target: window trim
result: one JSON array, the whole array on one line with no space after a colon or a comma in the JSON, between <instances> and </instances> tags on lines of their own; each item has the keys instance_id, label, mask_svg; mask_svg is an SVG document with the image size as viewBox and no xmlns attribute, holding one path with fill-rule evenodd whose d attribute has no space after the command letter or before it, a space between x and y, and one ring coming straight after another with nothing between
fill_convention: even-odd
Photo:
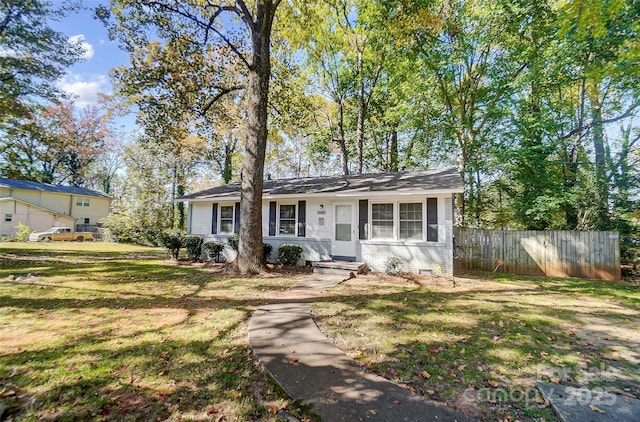
<instances>
[{"instance_id":1,"label":"window trim","mask_svg":"<svg viewBox=\"0 0 640 422\"><path fill-rule=\"evenodd\" d=\"M225 235L230 235L234 233L234 226L235 204L233 203L218 203L218 213L217 220L218 234ZM229 207L231 208L231 215L230 219L231 225L231 231L222 231L222 224L223 220L222 215L222 208ZM229 220L229 218L225 218L224 220Z\"/></svg>"},{"instance_id":2,"label":"window trim","mask_svg":"<svg viewBox=\"0 0 640 422\"><path fill-rule=\"evenodd\" d=\"M82 197L77 197L76 200L76 206L80 207L83 206L89 207L90 205L90 198Z\"/></svg>"},{"instance_id":3,"label":"window trim","mask_svg":"<svg viewBox=\"0 0 640 422\"><path fill-rule=\"evenodd\" d=\"M4 221L7 222L12 222L13 220L13 213L5 213L5 217Z\"/></svg>"},{"instance_id":4,"label":"window trim","mask_svg":"<svg viewBox=\"0 0 640 422\"><path fill-rule=\"evenodd\" d=\"M426 214L425 205L425 201L407 202L401 201L403 202L398 201L398 240L405 241L422 241L426 239L425 234L425 218ZM413 222L420 221L420 228L421 234L420 238L403 238L401 231L401 224L403 221L401 217L401 209L400 209L402 205L409 205L420 204L421 218L420 220L411 219L403 220L406 222Z\"/></svg>"},{"instance_id":5,"label":"window trim","mask_svg":"<svg viewBox=\"0 0 640 422\"><path fill-rule=\"evenodd\" d=\"M285 202L277 202L276 219L276 236L289 237L297 237L298 232L297 228L298 222L298 206L297 202L293 201L289 201ZM293 206L294 214L293 218L287 218L286 220L293 220L293 231L289 233L281 233L281 223L282 219L281 214L281 210L283 206Z\"/></svg>"},{"instance_id":6,"label":"window trim","mask_svg":"<svg viewBox=\"0 0 640 422\"><path fill-rule=\"evenodd\" d=\"M370 234L369 238L373 240L393 240L397 238L396 233L396 221L397 201L377 201L371 203L369 211L370 215ZM392 205L392 216L391 220L392 224L391 237L378 237L374 236L374 228L373 207L376 205ZM389 221L387 220L378 220L381 221Z\"/></svg>"}]
</instances>

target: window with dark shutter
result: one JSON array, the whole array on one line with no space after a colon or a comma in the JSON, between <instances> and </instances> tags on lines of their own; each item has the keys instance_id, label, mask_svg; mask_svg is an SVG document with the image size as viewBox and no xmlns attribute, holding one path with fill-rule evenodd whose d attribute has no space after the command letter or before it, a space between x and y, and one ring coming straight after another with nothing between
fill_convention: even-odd
<instances>
[{"instance_id":1,"label":"window with dark shutter","mask_svg":"<svg viewBox=\"0 0 640 422\"><path fill-rule=\"evenodd\" d=\"M269 203L269 228L268 235L271 236L275 236L276 234L276 221L277 215L276 217L277 209L277 204L274 200Z\"/></svg>"},{"instance_id":2,"label":"window with dark shutter","mask_svg":"<svg viewBox=\"0 0 640 422\"><path fill-rule=\"evenodd\" d=\"M437 202L437 198L427 198L427 241L434 242L438 242L438 219Z\"/></svg>"},{"instance_id":3,"label":"window with dark shutter","mask_svg":"<svg viewBox=\"0 0 640 422\"><path fill-rule=\"evenodd\" d=\"M235 204L234 221L234 233L236 233L236 234L240 232L240 202L236 202Z\"/></svg>"},{"instance_id":4,"label":"window with dark shutter","mask_svg":"<svg viewBox=\"0 0 640 422\"><path fill-rule=\"evenodd\" d=\"M211 233L213 234L217 234L217 230L218 210L218 204L213 202L212 207L212 214Z\"/></svg>"},{"instance_id":5,"label":"window with dark shutter","mask_svg":"<svg viewBox=\"0 0 640 422\"><path fill-rule=\"evenodd\" d=\"M363 240L367 239L367 235L368 213L368 200L359 200L359 222L358 226L359 230L359 240Z\"/></svg>"},{"instance_id":6,"label":"window with dark shutter","mask_svg":"<svg viewBox=\"0 0 640 422\"><path fill-rule=\"evenodd\" d=\"M306 201L302 200L303 201L298 201L298 237L305 237L306 233Z\"/></svg>"}]
</instances>

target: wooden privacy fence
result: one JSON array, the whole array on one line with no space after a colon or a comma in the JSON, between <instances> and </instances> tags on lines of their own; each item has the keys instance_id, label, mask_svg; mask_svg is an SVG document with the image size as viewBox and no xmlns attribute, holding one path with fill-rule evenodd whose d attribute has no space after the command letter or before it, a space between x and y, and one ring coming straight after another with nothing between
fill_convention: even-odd
<instances>
[{"instance_id":1,"label":"wooden privacy fence","mask_svg":"<svg viewBox=\"0 0 640 422\"><path fill-rule=\"evenodd\" d=\"M454 228L455 239L461 247L454 255L454 269L469 269L531 275L539 275L617 280L621 279L619 236L617 232L555 231L508 231Z\"/></svg>"}]
</instances>

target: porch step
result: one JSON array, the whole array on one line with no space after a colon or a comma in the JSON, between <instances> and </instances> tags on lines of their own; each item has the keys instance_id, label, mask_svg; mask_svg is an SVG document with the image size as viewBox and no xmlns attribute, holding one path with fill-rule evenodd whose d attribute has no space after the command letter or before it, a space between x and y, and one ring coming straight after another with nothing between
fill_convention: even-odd
<instances>
[{"instance_id":1,"label":"porch step","mask_svg":"<svg viewBox=\"0 0 640 422\"><path fill-rule=\"evenodd\" d=\"M348 277L350 273L359 274L366 274L369 270L366 264L362 262L336 261L315 261L311 263L313 271L321 274L338 275Z\"/></svg>"}]
</instances>

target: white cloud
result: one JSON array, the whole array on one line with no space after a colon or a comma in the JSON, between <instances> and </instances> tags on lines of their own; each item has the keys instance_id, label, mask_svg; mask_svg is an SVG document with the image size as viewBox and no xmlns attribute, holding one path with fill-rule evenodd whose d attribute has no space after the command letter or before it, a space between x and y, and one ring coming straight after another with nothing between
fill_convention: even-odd
<instances>
[{"instance_id":1,"label":"white cloud","mask_svg":"<svg viewBox=\"0 0 640 422\"><path fill-rule=\"evenodd\" d=\"M69 38L70 43L75 44L79 44L84 51L83 57L86 61L93 57L95 51L94 50L93 45L87 42L83 33L78 35L74 35Z\"/></svg>"},{"instance_id":2,"label":"white cloud","mask_svg":"<svg viewBox=\"0 0 640 422\"><path fill-rule=\"evenodd\" d=\"M58 87L74 97L76 106L83 108L89 105L97 105L98 93L110 91L109 80L107 76L103 75L95 75L89 79L85 79L79 75L69 74L58 82Z\"/></svg>"}]
</instances>

